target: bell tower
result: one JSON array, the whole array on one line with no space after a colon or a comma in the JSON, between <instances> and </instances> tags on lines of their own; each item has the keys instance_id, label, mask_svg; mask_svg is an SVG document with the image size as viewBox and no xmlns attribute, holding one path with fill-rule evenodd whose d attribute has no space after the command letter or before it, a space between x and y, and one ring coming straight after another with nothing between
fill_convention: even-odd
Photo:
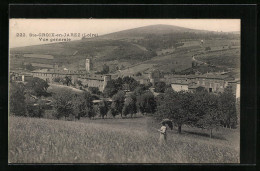
<instances>
[{"instance_id":1,"label":"bell tower","mask_svg":"<svg viewBox=\"0 0 260 171\"><path fill-rule=\"evenodd\" d=\"M88 72L92 70L93 65L91 59L86 59L85 66L87 72L88 70Z\"/></svg>"}]
</instances>

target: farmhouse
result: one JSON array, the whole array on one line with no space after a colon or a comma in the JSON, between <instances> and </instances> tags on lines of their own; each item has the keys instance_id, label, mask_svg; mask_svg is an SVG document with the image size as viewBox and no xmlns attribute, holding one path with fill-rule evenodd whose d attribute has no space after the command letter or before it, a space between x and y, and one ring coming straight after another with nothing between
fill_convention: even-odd
<instances>
[{"instance_id":1,"label":"farmhouse","mask_svg":"<svg viewBox=\"0 0 260 171\"><path fill-rule=\"evenodd\" d=\"M240 94L240 85L239 80L235 80L234 78L227 74L223 74L217 73L219 74L213 73L206 73L208 74L198 75L176 75L170 74L172 75L167 75L163 78L166 84L170 84L174 91L182 91L180 90L186 91L196 91L198 87L202 87L206 89L209 92L217 93L218 92L223 92L226 87L229 86L231 87L233 92L236 96L238 98Z\"/></svg>"},{"instance_id":2,"label":"farmhouse","mask_svg":"<svg viewBox=\"0 0 260 171\"><path fill-rule=\"evenodd\" d=\"M226 87L228 86L228 82L234 80L234 78L229 76L230 75L222 74L214 74L211 73L207 74L194 76L196 77L192 80L194 81L200 86L206 88L207 91L210 92L223 92Z\"/></svg>"},{"instance_id":3,"label":"farmhouse","mask_svg":"<svg viewBox=\"0 0 260 171\"><path fill-rule=\"evenodd\" d=\"M173 90L178 92L181 91L188 91L188 84L184 83L172 83L171 86Z\"/></svg>"}]
</instances>

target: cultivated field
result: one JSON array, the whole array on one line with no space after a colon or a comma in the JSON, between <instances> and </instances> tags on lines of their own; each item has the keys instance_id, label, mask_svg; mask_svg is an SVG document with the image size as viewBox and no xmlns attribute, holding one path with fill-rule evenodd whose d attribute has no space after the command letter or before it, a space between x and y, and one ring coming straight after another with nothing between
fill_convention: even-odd
<instances>
[{"instance_id":1,"label":"cultivated field","mask_svg":"<svg viewBox=\"0 0 260 171\"><path fill-rule=\"evenodd\" d=\"M128 163L204 163L208 162L213 163L239 163L239 130L232 130L226 129L213 132L215 136L211 139L202 131L198 129L188 128L183 128L183 133L180 135L176 133L176 130L168 130L168 142L166 146L158 146L159 133L155 130L161 126L149 117L145 117L130 119L103 119L93 120L83 119L79 121L67 121L29 118L9 117L9 162L12 163L121 163L119 162Z\"/></svg>"},{"instance_id":2,"label":"cultivated field","mask_svg":"<svg viewBox=\"0 0 260 171\"><path fill-rule=\"evenodd\" d=\"M213 64L217 66L222 66L230 68L240 68L240 49L238 48L234 48L232 49L228 49L221 51L211 51L202 55L197 56L196 59L202 61L206 62L207 63Z\"/></svg>"}]
</instances>

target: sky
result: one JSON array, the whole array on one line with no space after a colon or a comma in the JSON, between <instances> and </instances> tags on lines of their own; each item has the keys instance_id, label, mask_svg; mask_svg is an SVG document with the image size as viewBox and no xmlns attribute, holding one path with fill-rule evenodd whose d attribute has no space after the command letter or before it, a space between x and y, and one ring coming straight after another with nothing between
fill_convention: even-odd
<instances>
[{"instance_id":1,"label":"sky","mask_svg":"<svg viewBox=\"0 0 260 171\"><path fill-rule=\"evenodd\" d=\"M81 35L80 37L75 37L67 36L71 41L80 39L83 34L94 34L100 36L106 34L129 29L151 25L160 24L164 24L184 27L194 29L213 31L226 32L240 31L240 19L9 19L9 48L34 45L59 42L59 40L55 40L51 42L49 37L47 41L40 39L45 37L39 37L40 33L54 33L54 38L62 38L56 35L58 34L77 33ZM38 35L38 36L33 37L29 35Z\"/></svg>"}]
</instances>

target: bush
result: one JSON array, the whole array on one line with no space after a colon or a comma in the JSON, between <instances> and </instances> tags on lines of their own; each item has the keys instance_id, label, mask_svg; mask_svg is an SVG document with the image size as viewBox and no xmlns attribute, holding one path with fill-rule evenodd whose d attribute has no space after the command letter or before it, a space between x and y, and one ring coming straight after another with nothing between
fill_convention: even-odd
<instances>
[{"instance_id":1,"label":"bush","mask_svg":"<svg viewBox=\"0 0 260 171\"><path fill-rule=\"evenodd\" d=\"M100 95L101 93L101 91L96 87L88 87L89 92L92 94Z\"/></svg>"},{"instance_id":2,"label":"bush","mask_svg":"<svg viewBox=\"0 0 260 171\"><path fill-rule=\"evenodd\" d=\"M29 81L28 82L25 86L25 87L27 91L28 92L33 95L35 95L39 97L42 96L47 96L50 94L46 92L48 91L47 90L49 86L47 82L44 80L37 77L35 77Z\"/></svg>"},{"instance_id":3,"label":"bush","mask_svg":"<svg viewBox=\"0 0 260 171\"><path fill-rule=\"evenodd\" d=\"M33 105L27 105L27 116L32 117L36 117L40 118L44 116L44 110L42 105L40 104L39 104L35 106Z\"/></svg>"},{"instance_id":4,"label":"bush","mask_svg":"<svg viewBox=\"0 0 260 171\"><path fill-rule=\"evenodd\" d=\"M164 93L167 87L165 82L158 82L156 83L155 84L155 92L162 93Z\"/></svg>"},{"instance_id":5,"label":"bush","mask_svg":"<svg viewBox=\"0 0 260 171\"><path fill-rule=\"evenodd\" d=\"M13 82L11 83L10 84L10 100L9 105L10 113L17 116L26 116L26 107L25 98L25 94L24 89L25 91L24 85L21 83L17 83Z\"/></svg>"},{"instance_id":6,"label":"bush","mask_svg":"<svg viewBox=\"0 0 260 171\"><path fill-rule=\"evenodd\" d=\"M212 49L210 47L206 47L205 49L206 51L210 51Z\"/></svg>"},{"instance_id":7,"label":"bush","mask_svg":"<svg viewBox=\"0 0 260 171\"><path fill-rule=\"evenodd\" d=\"M63 80L59 77L55 77L54 79L53 77L53 81L57 83L59 83Z\"/></svg>"}]
</instances>

